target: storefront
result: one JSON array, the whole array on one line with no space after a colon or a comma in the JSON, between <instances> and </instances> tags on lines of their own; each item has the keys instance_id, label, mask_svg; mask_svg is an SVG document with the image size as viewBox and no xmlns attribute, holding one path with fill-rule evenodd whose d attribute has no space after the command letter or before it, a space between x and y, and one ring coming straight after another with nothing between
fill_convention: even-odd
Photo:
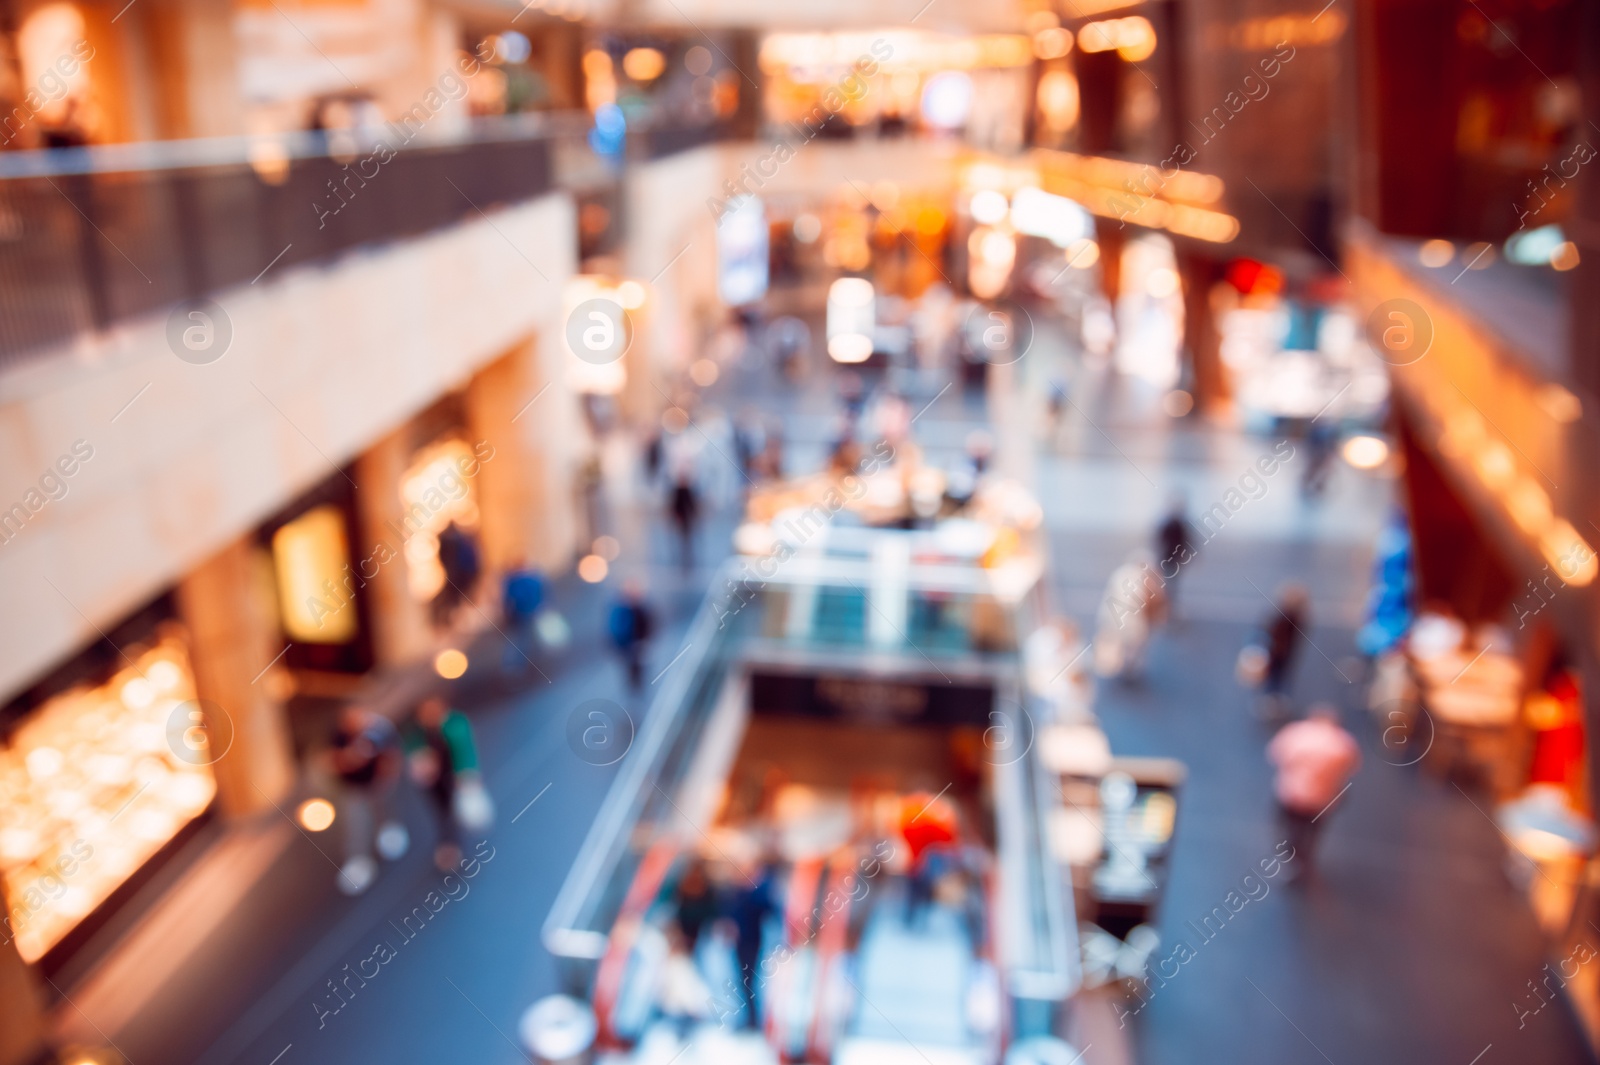
<instances>
[{"instance_id":1,"label":"storefront","mask_svg":"<svg viewBox=\"0 0 1600 1065\"><path fill-rule=\"evenodd\" d=\"M269 559L279 619L287 649L283 661L297 676L297 685L304 686L308 676L320 674L361 674L371 667L370 615L364 582L357 573L357 534L355 490L342 470L316 486L262 526L259 537Z\"/></svg>"},{"instance_id":2,"label":"storefront","mask_svg":"<svg viewBox=\"0 0 1600 1065\"><path fill-rule=\"evenodd\" d=\"M483 569L479 474L496 453L491 445L471 439L465 395L454 392L410 419L348 468L330 476L260 527L256 537L273 590L281 641L296 747L302 752L321 743L332 707L357 692L373 667L399 665L431 652L436 638L477 613L464 605L476 601Z\"/></svg>"},{"instance_id":3,"label":"storefront","mask_svg":"<svg viewBox=\"0 0 1600 1065\"><path fill-rule=\"evenodd\" d=\"M228 718L197 700L185 629L176 619L170 596L162 598L118 627L5 708L0 745L0 872L7 908L4 932L24 960L52 972L141 881L141 872L156 865L206 813L218 789L211 766L233 743Z\"/></svg>"},{"instance_id":4,"label":"storefront","mask_svg":"<svg viewBox=\"0 0 1600 1065\"><path fill-rule=\"evenodd\" d=\"M1592 399L1580 397L1561 376L1561 353L1540 348L1548 335L1528 327L1528 309L1495 306L1492 291L1455 283L1467 270L1447 241L1404 241L1357 229L1347 259L1374 350L1390 365L1404 497L1414 544L1417 617L1400 648L1380 661L1372 708L1385 727L1386 761L1435 771L1471 789L1508 846L1507 873L1527 898L1553 961L1592 941L1595 920L1596 784L1589 737L1600 664L1595 637L1597 557L1593 458L1596 438ZM1563 968L1561 984L1592 1037L1600 1032L1600 987L1589 972L1570 979Z\"/></svg>"}]
</instances>

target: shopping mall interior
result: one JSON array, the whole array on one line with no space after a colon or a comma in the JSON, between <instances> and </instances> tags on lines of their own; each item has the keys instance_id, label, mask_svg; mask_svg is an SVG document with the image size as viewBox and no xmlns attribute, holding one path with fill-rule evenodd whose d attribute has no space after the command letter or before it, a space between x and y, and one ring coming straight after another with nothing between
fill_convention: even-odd
<instances>
[{"instance_id":1,"label":"shopping mall interior","mask_svg":"<svg viewBox=\"0 0 1600 1065\"><path fill-rule=\"evenodd\" d=\"M0 1065L311 1065L354 1062L603 1065L1202 1065L1375 1062L1485 1065L1600 1062L1600 779L1588 772L1588 699L1600 667L1600 167L1600 3L1569 0L0 0L0 588Z\"/></svg>"}]
</instances>

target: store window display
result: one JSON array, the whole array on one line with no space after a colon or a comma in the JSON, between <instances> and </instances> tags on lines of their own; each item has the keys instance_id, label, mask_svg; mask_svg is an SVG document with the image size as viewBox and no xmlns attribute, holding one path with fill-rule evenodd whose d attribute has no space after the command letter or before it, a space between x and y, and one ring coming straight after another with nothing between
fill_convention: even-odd
<instances>
[{"instance_id":1,"label":"store window display","mask_svg":"<svg viewBox=\"0 0 1600 1065\"><path fill-rule=\"evenodd\" d=\"M103 683L82 685L53 697L21 722L0 747L0 874L8 904L4 931L26 962L42 958L210 805L217 788L210 765L225 752L228 741L218 715L201 713L185 647L175 629L167 629L143 649L127 649L125 666Z\"/></svg>"}]
</instances>

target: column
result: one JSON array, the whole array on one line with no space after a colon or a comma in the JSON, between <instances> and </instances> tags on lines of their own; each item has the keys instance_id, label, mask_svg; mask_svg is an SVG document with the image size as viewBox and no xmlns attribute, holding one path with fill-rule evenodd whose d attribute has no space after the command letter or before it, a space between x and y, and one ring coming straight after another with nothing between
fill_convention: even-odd
<instances>
[{"instance_id":1,"label":"column","mask_svg":"<svg viewBox=\"0 0 1600 1065\"><path fill-rule=\"evenodd\" d=\"M23 961L8 937L0 946L0 1065L34 1065L45 1058L47 1048L46 1035L46 1015L34 974Z\"/></svg>"},{"instance_id":2,"label":"column","mask_svg":"<svg viewBox=\"0 0 1600 1065\"><path fill-rule=\"evenodd\" d=\"M1217 410L1228 401L1231 391L1220 353L1220 332L1211 296L1214 287L1223 277L1223 265L1209 255L1179 246L1176 251L1184 304L1184 352L1190 364L1196 411L1203 413Z\"/></svg>"},{"instance_id":3,"label":"column","mask_svg":"<svg viewBox=\"0 0 1600 1065\"><path fill-rule=\"evenodd\" d=\"M493 458L481 464L476 485L485 568L492 576L521 561L551 573L561 571L570 563L578 532L571 474L567 466L572 431L572 396L562 383L543 370L539 343L531 337L475 375L467 387L467 418L473 443L486 442L494 448Z\"/></svg>"},{"instance_id":4,"label":"column","mask_svg":"<svg viewBox=\"0 0 1600 1065\"><path fill-rule=\"evenodd\" d=\"M157 0L144 5L142 20L159 135L171 139L244 134L244 100L239 88L238 61L232 6L194 0Z\"/></svg>"},{"instance_id":5,"label":"column","mask_svg":"<svg viewBox=\"0 0 1600 1065\"><path fill-rule=\"evenodd\" d=\"M1120 289L1122 253L1128 234L1124 225L1117 218L1095 217L1096 241L1099 248L1099 265L1102 291L1110 304L1110 308L1114 316Z\"/></svg>"},{"instance_id":6,"label":"column","mask_svg":"<svg viewBox=\"0 0 1600 1065\"><path fill-rule=\"evenodd\" d=\"M214 750L226 742L226 751L213 764L221 807L226 814L239 817L266 809L286 798L297 775L284 706L268 692L274 687L263 674L285 646L278 623L268 560L249 537L242 537L200 565L179 583L177 594L179 612L188 629L196 687Z\"/></svg>"},{"instance_id":7,"label":"column","mask_svg":"<svg viewBox=\"0 0 1600 1065\"><path fill-rule=\"evenodd\" d=\"M1568 340L1568 360L1573 380L1591 395L1600 394L1600 167L1598 159L1582 167L1574 181L1573 215L1564 228L1579 250L1579 265L1567 276L1568 308L1571 319ZM1596 114L1600 109L1600 8L1590 4L1585 10L1585 30L1580 36L1579 68L1584 114ZM1575 423L1569 437L1569 449L1582 448ZM1584 140L1592 147L1600 148L1600 136L1584 136ZM1592 418L1596 412L1585 410L1585 415Z\"/></svg>"},{"instance_id":8,"label":"column","mask_svg":"<svg viewBox=\"0 0 1600 1065\"><path fill-rule=\"evenodd\" d=\"M404 527L400 483L411 456L409 429L404 425L376 442L356 460L354 475L359 488L356 501L359 528L351 552L358 559L387 558L366 584L374 655L378 667L402 665L416 660L432 650L432 634L425 605L410 593L401 531ZM387 545L389 552L375 552L379 543Z\"/></svg>"}]
</instances>

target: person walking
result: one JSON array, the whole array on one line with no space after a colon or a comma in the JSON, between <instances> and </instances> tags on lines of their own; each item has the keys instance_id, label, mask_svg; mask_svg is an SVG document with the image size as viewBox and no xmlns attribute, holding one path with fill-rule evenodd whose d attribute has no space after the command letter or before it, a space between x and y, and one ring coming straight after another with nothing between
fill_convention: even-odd
<instances>
[{"instance_id":1,"label":"person walking","mask_svg":"<svg viewBox=\"0 0 1600 1065\"><path fill-rule=\"evenodd\" d=\"M1267 757L1276 769L1274 790L1280 816L1295 862L1293 877L1297 879L1310 869L1316 844L1330 806L1337 801L1360 766L1361 758L1357 742L1339 723L1337 710L1329 704L1314 704L1305 719L1284 726L1267 746Z\"/></svg>"},{"instance_id":2,"label":"person walking","mask_svg":"<svg viewBox=\"0 0 1600 1065\"><path fill-rule=\"evenodd\" d=\"M1136 681L1142 676L1148 647L1152 633L1165 618L1166 604L1165 592L1147 551L1134 551L1112 574L1097 612L1097 624L1093 647L1094 670L1102 677L1117 677L1126 681Z\"/></svg>"},{"instance_id":3,"label":"person walking","mask_svg":"<svg viewBox=\"0 0 1600 1065\"><path fill-rule=\"evenodd\" d=\"M1158 569L1164 582L1169 617L1175 616L1178 584L1183 568L1195 555L1194 531L1187 518L1187 500L1182 492L1174 492L1170 498L1167 515L1157 530Z\"/></svg>"},{"instance_id":4,"label":"person walking","mask_svg":"<svg viewBox=\"0 0 1600 1065\"><path fill-rule=\"evenodd\" d=\"M644 598L642 585L636 580L631 579L624 583L621 596L611 607L607 620L608 633L614 646L622 656L625 664L630 689L637 691L643 685L643 660L645 647L654 629L654 617Z\"/></svg>"},{"instance_id":5,"label":"person walking","mask_svg":"<svg viewBox=\"0 0 1600 1065\"><path fill-rule=\"evenodd\" d=\"M693 484L692 475L687 471L681 471L675 476L670 501L671 516L680 538L681 564L685 573L691 572L694 564L693 540L699 512L699 499Z\"/></svg>"},{"instance_id":6,"label":"person walking","mask_svg":"<svg viewBox=\"0 0 1600 1065\"><path fill-rule=\"evenodd\" d=\"M1329 422L1312 422L1305 434L1306 454L1300 487L1303 499L1312 500L1320 498L1325 490L1338 440L1339 431L1336 425Z\"/></svg>"},{"instance_id":7,"label":"person walking","mask_svg":"<svg viewBox=\"0 0 1600 1065\"><path fill-rule=\"evenodd\" d=\"M469 720L440 697L430 696L417 705L414 726L405 740L412 780L430 795L437 815L438 839L434 853L435 866L442 871L452 871L462 858L461 829L483 831L492 820L492 806L482 785L474 733Z\"/></svg>"},{"instance_id":8,"label":"person walking","mask_svg":"<svg viewBox=\"0 0 1600 1065\"><path fill-rule=\"evenodd\" d=\"M448 627L461 603L468 600L481 572L481 554L476 537L452 520L438 535L438 561L444 573L445 581L432 603L433 622L438 629Z\"/></svg>"},{"instance_id":9,"label":"person walking","mask_svg":"<svg viewBox=\"0 0 1600 1065\"><path fill-rule=\"evenodd\" d=\"M703 862L697 859L690 862L678 882L674 892L674 920L689 954L694 957L704 929L716 919L718 912L718 901Z\"/></svg>"},{"instance_id":10,"label":"person walking","mask_svg":"<svg viewBox=\"0 0 1600 1065\"><path fill-rule=\"evenodd\" d=\"M331 747L331 761L342 786L341 802L345 821L345 861L341 867L338 885L344 894L357 895L370 888L379 868L372 854L375 842L377 853L387 860L399 859L409 849L409 833L403 824L386 816L388 798L399 769L398 735L395 727L386 717L362 706L350 705L341 711Z\"/></svg>"},{"instance_id":11,"label":"person walking","mask_svg":"<svg viewBox=\"0 0 1600 1065\"><path fill-rule=\"evenodd\" d=\"M502 659L503 672L518 673L534 667L531 654L535 641L535 620L544 597L544 581L538 572L519 561L508 570L503 579L502 592L502 613L508 639Z\"/></svg>"},{"instance_id":12,"label":"person walking","mask_svg":"<svg viewBox=\"0 0 1600 1065\"><path fill-rule=\"evenodd\" d=\"M1292 677L1292 667L1297 659L1309 622L1309 594L1303 585L1291 583L1281 589L1274 611L1263 623L1266 656L1261 685L1264 712L1269 716L1281 717L1286 715L1288 707L1288 693Z\"/></svg>"},{"instance_id":13,"label":"person walking","mask_svg":"<svg viewBox=\"0 0 1600 1065\"><path fill-rule=\"evenodd\" d=\"M763 977L760 971L764 931L769 918L778 912L778 874L776 858L769 856L761 861L753 876L747 875L745 885L733 889L728 909L728 916L734 928L740 992L745 1009L743 1024L746 1029L757 1029L760 1025Z\"/></svg>"}]
</instances>

